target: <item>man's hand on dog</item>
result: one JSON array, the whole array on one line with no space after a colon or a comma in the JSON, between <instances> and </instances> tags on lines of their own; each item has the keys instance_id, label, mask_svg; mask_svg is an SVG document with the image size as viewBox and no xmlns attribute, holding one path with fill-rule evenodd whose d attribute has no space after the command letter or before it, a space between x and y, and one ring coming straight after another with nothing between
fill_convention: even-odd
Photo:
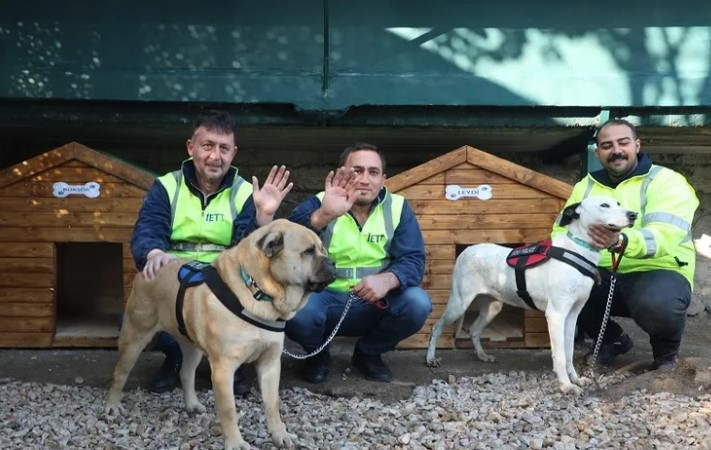
<instances>
[{"instance_id":1,"label":"man's hand on dog","mask_svg":"<svg viewBox=\"0 0 711 450\"><path fill-rule=\"evenodd\" d=\"M359 283L352 288L353 293L357 295L364 300L368 302L373 303L384 298L390 290L396 288L400 285L399 280L392 272L386 272L375 275L370 275L362 278Z\"/></svg>"},{"instance_id":2,"label":"man's hand on dog","mask_svg":"<svg viewBox=\"0 0 711 450\"><path fill-rule=\"evenodd\" d=\"M612 230L601 224L592 224L588 230L588 235L591 237L593 246L599 249L605 249L618 245L620 232L619 230Z\"/></svg>"},{"instance_id":3,"label":"man's hand on dog","mask_svg":"<svg viewBox=\"0 0 711 450\"><path fill-rule=\"evenodd\" d=\"M156 276L161 267L168 262L176 259L176 256L168 254L163 251L159 249L153 249L148 253L147 257L147 261L142 273L147 280L153 280Z\"/></svg>"},{"instance_id":4,"label":"man's hand on dog","mask_svg":"<svg viewBox=\"0 0 711 450\"><path fill-rule=\"evenodd\" d=\"M324 227L329 223L349 211L352 207L358 195L355 189L356 175L353 169L347 169L343 166L334 171L330 171L326 178L324 191L325 191L321 206L311 215L311 225L316 229L320 229Z\"/></svg>"},{"instance_id":5,"label":"man's hand on dog","mask_svg":"<svg viewBox=\"0 0 711 450\"><path fill-rule=\"evenodd\" d=\"M287 184L290 173L284 165L278 167L275 165L271 169L261 189L257 177L252 177L253 185L253 199L256 210L256 217L257 223L261 226L265 225L273 220L274 215L285 197L291 190L293 186L293 182Z\"/></svg>"}]
</instances>

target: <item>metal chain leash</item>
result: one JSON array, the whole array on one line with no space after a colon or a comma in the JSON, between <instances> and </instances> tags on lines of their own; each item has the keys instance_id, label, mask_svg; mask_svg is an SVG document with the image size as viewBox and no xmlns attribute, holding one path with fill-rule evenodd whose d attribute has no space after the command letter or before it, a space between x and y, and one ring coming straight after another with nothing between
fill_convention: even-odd
<instances>
[{"instance_id":1,"label":"metal chain leash","mask_svg":"<svg viewBox=\"0 0 711 450\"><path fill-rule=\"evenodd\" d=\"M302 360L314 356L322 351L325 347L329 345L336 335L353 301L354 300L359 299L359 296L350 291L348 300L345 306L342 314L333 330L325 342L319 347L315 350L310 353L304 354L296 354L289 352L285 347L282 353L290 357Z\"/></svg>"},{"instance_id":2,"label":"metal chain leash","mask_svg":"<svg viewBox=\"0 0 711 450\"><path fill-rule=\"evenodd\" d=\"M599 352L601 348L607 325L609 321L616 282L616 278L617 270L626 250L627 242L627 237L621 234L622 240L618 249L616 250L619 254L618 258L615 257L615 252L616 251L611 251L611 260L612 264L610 278L610 287L606 305L602 321L592 355L592 360L589 364L589 372L590 376L594 376L596 364L597 366Z\"/></svg>"},{"instance_id":3,"label":"metal chain leash","mask_svg":"<svg viewBox=\"0 0 711 450\"><path fill-rule=\"evenodd\" d=\"M601 325L592 355L592 361L590 365L591 372L593 372L597 361L598 356L609 320L616 281L615 273L612 273L610 277L610 287L604 314Z\"/></svg>"}]
</instances>

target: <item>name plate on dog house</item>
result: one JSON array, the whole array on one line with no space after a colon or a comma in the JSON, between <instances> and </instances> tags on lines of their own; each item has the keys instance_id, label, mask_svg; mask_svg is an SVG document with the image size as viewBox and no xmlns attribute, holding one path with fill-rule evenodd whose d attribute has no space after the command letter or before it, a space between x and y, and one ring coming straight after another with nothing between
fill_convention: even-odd
<instances>
[{"instance_id":1,"label":"name plate on dog house","mask_svg":"<svg viewBox=\"0 0 711 450\"><path fill-rule=\"evenodd\" d=\"M388 179L386 185L390 191L405 196L417 217L424 236L427 261L422 287L428 291L433 302L433 311L421 331L399 344L403 348L427 348L431 327L442 314L448 300L454 262L459 253L469 245L488 242L511 246L540 241L549 237L553 222L563 207L572 190L573 186L469 146L464 146ZM544 314L540 312L506 307L484 331L481 342L487 347L530 348L549 347L549 341ZM441 336L437 345L442 348L471 347L471 341L465 334L454 336L454 327L449 327ZM477 312L469 310L465 317L465 331Z\"/></svg>"},{"instance_id":2,"label":"name plate on dog house","mask_svg":"<svg viewBox=\"0 0 711 450\"><path fill-rule=\"evenodd\" d=\"M490 185L485 184L477 187L462 187L458 185L448 185L445 189L445 197L449 200L457 200L461 198L477 198L481 200L489 200L492 196L492 189Z\"/></svg>"}]
</instances>

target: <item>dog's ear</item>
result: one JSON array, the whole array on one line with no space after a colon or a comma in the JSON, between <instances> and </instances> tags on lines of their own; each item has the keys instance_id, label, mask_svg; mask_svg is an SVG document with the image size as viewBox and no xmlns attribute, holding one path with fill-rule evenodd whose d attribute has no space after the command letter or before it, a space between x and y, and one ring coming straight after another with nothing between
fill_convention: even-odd
<instances>
[{"instance_id":1,"label":"dog's ear","mask_svg":"<svg viewBox=\"0 0 711 450\"><path fill-rule=\"evenodd\" d=\"M272 258L281 251L284 247L284 239L283 232L278 231L274 231L266 234L258 240L257 244L262 251L267 257Z\"/></svg>"},{"instance_id":2,"label":"dog's ear","mask_svg":"<svg viewBox=\"0 0 711 450\"><path fill-rule=\"evenodd\" d=\"M557 223L561 226L566 226L570 224L574 219L578 219L580 215L577 211L577 209L581 204L580 202L569 205L565 208L560 216L559 223Z\"/></svg>"}]
</instances>

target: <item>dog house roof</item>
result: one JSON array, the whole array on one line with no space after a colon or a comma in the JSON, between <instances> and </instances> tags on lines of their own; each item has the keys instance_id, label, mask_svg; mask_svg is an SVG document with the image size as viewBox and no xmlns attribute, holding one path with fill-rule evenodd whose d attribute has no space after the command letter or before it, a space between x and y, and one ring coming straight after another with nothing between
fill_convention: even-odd
<instances>
[{"instance_id":1,"label":"dog house roof","mask_svg":"<svg viewBox=\"0 0 711 450\"><path fill-rule=\"evenodd\" d=\"M90 166L122 179L129 183L146 190L150 188L155 179L154 175L120 160L106 155L76 142L72 142L0 171L0 188L4 187L72 160L78 160Z\"/></svg>"},{"instance_id":2,"label":"dog house roof","mask_svg":"<svg viewBox=\"0 0 711 450\"><path fill-rule=\"evenodd\" d=\"M396 192L416 184L436 174L447 170L464 163L495 173L565 200L569 197L572 191L572 186L566 183L519 165L469 146L464 146L399 174L385 181L390 192Z\"/></svg>"}]
</instances>

